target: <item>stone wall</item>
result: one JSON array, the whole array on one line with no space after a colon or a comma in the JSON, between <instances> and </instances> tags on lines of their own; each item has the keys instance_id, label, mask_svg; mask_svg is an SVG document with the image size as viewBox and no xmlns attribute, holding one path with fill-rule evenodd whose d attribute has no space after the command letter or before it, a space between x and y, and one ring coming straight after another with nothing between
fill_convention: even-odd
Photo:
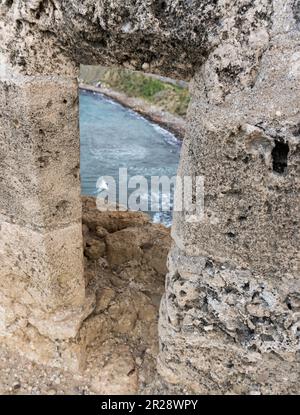
<instances>
[{"instance_id":1,"label":"stone wall","mask_svg":"<svg viewBox=\"0 0 300 415\"><path fill-rule=\"evenodd\" d=\"M272 29L261 28L249 36L262 47L263 52L249 73L239 57L240 50L225 42L211 53L206 62L194 78L192 87L193 101L189 113L189 129L184 146L180 171L182 175L205 175L205 218L199 225L187 224L181 214L176 217L173 229L174 248L170 256L166 295L161 310L160 336L162 345L160 359L161 373L173 381L190 383L198 392L273 393L296 393L299 389L299 163L300 156L299 125L299 34L292 16L288 14L287 2L273 2ZM244 13L244 19L251 19L250 9Z\"/></svg>"},{"instance_id":2,"label":"stone wall","mask_svg":"<svg viewBox=\"0 0 300 415\"><path fill-rule=\"evenodd\" d=\"M5 298L1 320L2 334L10 333L8 321L18 321L28 291L35 301L31 312L68 310L86 311L82 285L80 224L78 164L79 159L77 122L76 71L80 63L89 64L120 65L192 80L188 126L181 159L180 175L205 176L205 217L200 224L187 223L183 214L178 213L172 230L173 246L170 255L165 297L161 303L159 371L168 381L188 385L199 393L299 393L299 155L300 151L299 84L300 71L299 26L299 0L214 1L210 0L95 1L5 0L0 2L1 102L1 156L0 161L1 199L1 293ZM19 300L13 319L11 302L16 296ZM60 335L63 339L67 332L61 327ZM68 195L63 194L61 187L68 187ZM64 125L69 127L61 134Z\"/></svg>"},{"instance_id":3,"label":"stone wall","mask_svg":"<svg viewBox=\"0 0 300 415\"><path fill-rule=\"evenodd\" d=\"M69 339L75 336L80 325L90 312L90 305L85 296L85 285L83 273L82 228L82 213L80 197L78 108L77 96L78 88L76 80L57 76L27 76L9 69L3 65L0 80L0 100L1 104L0 131L1 156L0 163L0 213L1 227L0 250L0 291L1 303L0 334L6 336L8 341L15 344L19 338L19 347L23 350L22 342L38 341L40 334L59 341L55 347L57 351L55 359L61 360ZM31 355L36 356L39 351L33 350Z\"/></svg>"}]
</instances>

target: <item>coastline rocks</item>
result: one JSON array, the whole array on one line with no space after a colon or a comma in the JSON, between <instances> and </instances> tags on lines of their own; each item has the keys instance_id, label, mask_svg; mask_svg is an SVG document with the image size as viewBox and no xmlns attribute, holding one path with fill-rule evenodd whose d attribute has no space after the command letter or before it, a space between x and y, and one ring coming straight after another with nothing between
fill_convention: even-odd
<instances>
[{"instance_id":1,"label":"coastline rocks","mask_svg":"<svg viewBox=\"0 0 300 415\"><path fill-rule=\"evenodd\" d=\"M88 258L92 260L96 260L103 256L104 255L106 250L106 246L104 241L92 238L88 238L85 245L86 245L84 252L84 255Z\"/></svg>"},{"instance_id":2,"label":"coastline rocks","mask_svg":"<svg viewBox=\"0 0 300 415\"><path fill-rule=\"evenodd\" d=\"M163 274L167 272L166 263L166 256L171 243L171 239L169 230L160 225L150 224L140 228L130 227L112 234L107 235L105 239L107 246L107 254L108 260L111 266L117 266L133 259L140 261L144 260L159 273Z\"/></svg>"},{"instance_id":3,"label":"coastline rocks","mask_svg":"<svg viewBox=\"0 0 300 415\"><path fill-rule=\"evenodd\" d=\"M97 210L96 203L96 199L92 197L82 197L83 209L83 224L87 226L91 232L96 234L102 231L103 233L103 229L110 233L118 231L126 228L130 226L141 226L146 224L150 222L150 217L146 214L142 212L135 212L126 210L110 211L103 211Z\"/></svg>"},{"instance_id":4,"label":"coastline rocks","mask_svg":"<svg viewBox=\"0 0 300 415\"><path fill-rule=\"evenodd\" d=\"M95 198L84 197L83 202L83 232L85 248L85 275L88 282L88 289L94 291L96 296L94 312L85 320L78 335L88 346L87 366L92 368L93 375L90 387L93 393L112 394L134 394L149 386L157 378L156 363L159 348L158 343L158 321L160 300L164 290L167 256L171 243L170 231L162 225L151 223L148 215L139 212L119 211L101 212L97 210Z\"/></svg>"},{"instance_id":5,"label":"coastline rocks","mask_svg":"<svg viewBox=\"0 0 300 415\"><path fill-rule=\"evenodd\" d=\"M167 274L166 260L171 244L171 240L170 231L162 225L150 223L150 217L146 214L142 212L120 211L111 211L101 212L97 210L95 199L83 197L83 231L85 251L85 256L89 259L96 260L102 257L106 256L108 262L111 267L117 267L130 261L143 262L155 270L159 274Z\"/></svg>"}]
</instances>

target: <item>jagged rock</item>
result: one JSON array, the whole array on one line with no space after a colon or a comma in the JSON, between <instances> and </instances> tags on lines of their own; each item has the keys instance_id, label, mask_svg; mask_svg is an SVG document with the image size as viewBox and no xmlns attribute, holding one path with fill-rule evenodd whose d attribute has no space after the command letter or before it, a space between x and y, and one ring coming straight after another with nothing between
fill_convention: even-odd
<instances>
[{"instance_id":1,"label":"jagged rock","mask_svg":"<svg viewBox=\"0 0 300 415\"><path fill-rule=\"evenodd\" d=\"M83 223L88 226L89 229L96 233L98 228L104 228L107 232L112 233L126 228L132 226L142 226L150 222L150 217L146 214L142 212L114 211L101 211L97 210L96 206L96 202L94 198L83 197Z\"/></svg>"},{"instance_id":2,"label":"jagged rock","mask_svg":"<svg viewBox=\"0 0 300 415\"><path fill-rule=\"evenodd\" d=\"M106 237L107 251L108 260L112 267L123 264L128 261L135 260L139 261L143 259L159 273L165 274L166 270L166 259L169 248L171 244L171 240L169 232L165 227L153 224L142 227L130 227L114 233L110 234Z\"/></svg>"},{"instance_id":3,"label":"jagged rock","mask_svg":"<svg viewBox=\"0 0 300 415\"><path fill-rule=\"evenodd\" d=\"M105 256L104 255L106 251L106 245L104 241L97 239L92 238L88 238L86 242L86 246L84 252L85 256L89 258L89 259L96 260L103 256Z\"/></svg>"},{"instance_id":4,"label":"jagged rock","mask_svg":"<svg viewBox=\"0 0 300 415\"><path fill-rule=\"evenodd\" d=\"M134 328L138 317L133 303L131 297L124 297L115 302L114 304L109 307L109 313L110 317L114 323L114 328L118 333L125 334L130 334Z\"/></svg>"},{"instance_id":5,"label":"jagged rock","mask_svg":"<svg viewBox=\"0 0 300 415\"><path fill-rule=\"evenodd\" d=\"M98 313L107 309L110 304L115 297L116 295L116 291L109 287L104 287L104 288L100 290L97 294L96 305L95 312Z\"/></svg>"},{"instance_id":6,"label":"jagged rock","mask_svg":"<svg viewBox=\"0 0 300 415\"><path fill-rule=\"evenodd\" d=\"M139 260L142 258L143 252L139 245L139 240L136 228L128 228L108 236L106 239L107 247L108 260L111 266L119 265L131 260Z\"/></svg>"},{"instance_id":7,"label":"jagged rock","mask_svg":"<svg viewBox=\"0 0 300 415\"><path fill-rule=\"evenodd\" d=\"M105 228L101 226L97 226L95 231L96 235L100 238L104 238L108 233L108 232Z\"/></svg>"}]
</instances>

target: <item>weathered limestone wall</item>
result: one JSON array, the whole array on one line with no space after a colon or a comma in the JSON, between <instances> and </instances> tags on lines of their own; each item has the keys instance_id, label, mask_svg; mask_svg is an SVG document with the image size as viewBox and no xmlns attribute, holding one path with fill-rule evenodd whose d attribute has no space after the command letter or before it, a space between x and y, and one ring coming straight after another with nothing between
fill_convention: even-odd
<instances>
[{"instance_id":1,"label":"weathered limestone wall","mask_svg":"<svg viewBox=\"0 0 300 415\"><path fill-rule=\"evenodd\" d=\"M262 28L249 36L265 51L249 71L243 60L243 44L237 48L230 42L225 41L210 54L206 62L195 77L192 86L193 101L189 113L188 131L183 151L180 175L205 175L205 218L200 224L185 223L184 214L177 214L173 228L174 247L170 255L165 298L161 306L160 336L161 348L159 363L161 373L171 382L186 383L199 393L299 393L300 382L299 339L300 322L299 239L300 198L299 187L300 137L299 131L300 63L299 34L296 23L286 2L273 2L272 29ZM251 20L251 15L246 13L243 18Z\"/></svg>"},{"instance_id":2,"label":"weathered limestone wall","mask_svg":"<svg viewBox=\"0 0 300 415\"><path fill-rule=\"evenodd\" d=\"M300 4L298 0L218 0L164 1L102 0L69 1L39 0L0 1L1 100L1 148L5 149L0 158L2 232L0 243L2 295L24 299L27 292L35 299L29 313L51 312L62 307L72 315L75 306L85 315L81 255L78 161L77 95L74 75L79 64L115 64L189 79L193 77L191 92L193 97L189 112L189 124L182 155L180 175L205 176L205 219L199 224L186 223L183 215L177 215L173 229L174 246L170 255L165 297L161 306L159 371L168 381L186 384L201 393L244 393L299 392L299 150ZM67 332L63 326L52 336L49 323L45 332L39 327L38 331L54 342ZM28 268L23 259L24 253L33 266ZM3 319L13 308L8 302ZM34 255L33 246L42 251L41 255ZM15 312L18 317L25 313L18 307ZM68 314L63 312L63 322L69 322ZM6 336L10 326L2 324ZM39 316L32 324L40 327ZM35 266L33 255L41 262Z\"/></svg>"},{"instance_id":3,"label":"weathered limestone wall","mask_svg":"<svg viewBox=\"0 0 300 415\"><path fill-rule=\"evenodd\" d=\"M63 341L75 337L82 321L90 313L85 304L85 283L83 273L82 227L81 223L82 213L80 195L79 162L78 96L78 86L75 76L73 79L62 76L34 76L25 75L12 68L2 56L0 70L0 143L1 147L0 170L0 224L1 228L0 249L0 294L1 298L0 335L7 336L7 341L24 350L22 341L34 344L32 352L33 358L45 354L44 340L39 338L40 334L55 341L59 340L52 353L47 354L60 365L62 349L68 348Z\"/></svg>"}]
</instances>

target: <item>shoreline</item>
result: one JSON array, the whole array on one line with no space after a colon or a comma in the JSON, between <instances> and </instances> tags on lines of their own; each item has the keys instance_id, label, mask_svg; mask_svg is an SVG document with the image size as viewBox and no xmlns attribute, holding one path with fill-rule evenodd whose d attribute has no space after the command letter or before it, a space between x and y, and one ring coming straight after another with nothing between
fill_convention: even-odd
<instances>
[{"instance_id":1,"label":"shoreline","mask_svg":"<svg viewBox=\"0 0 300 415\"><path fill-rule=\"evenodd\" d=\"M159 125L174 134L178 139L183 140L185 133L186 121L181 117L176 116L166 111L164 111L159 107L148 103L144 100L140 98L130 97L123 93L113 90L109 88L102 87L98 87L83 83L79 83L79 89L82 90L102 94L112 99L127 108L131 109L153 122Z\"/></svg>"}]
</instances>

